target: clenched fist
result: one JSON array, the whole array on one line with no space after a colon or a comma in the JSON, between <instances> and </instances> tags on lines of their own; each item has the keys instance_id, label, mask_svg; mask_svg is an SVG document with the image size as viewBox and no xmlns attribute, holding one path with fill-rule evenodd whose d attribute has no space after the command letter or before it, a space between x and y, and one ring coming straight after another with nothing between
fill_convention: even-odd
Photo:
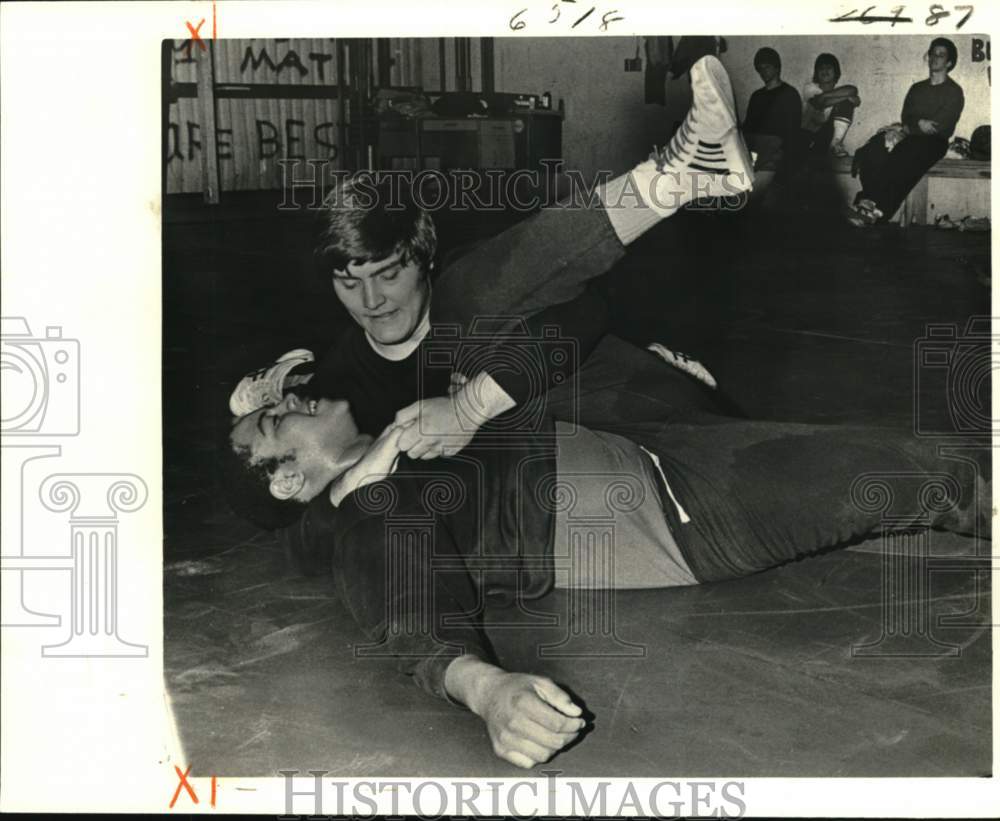
<instances>
[{"instance_id":1,"label":"clenched fist","mask_svg":"<svg viewBox=\"0 0 1000 821\"><path fill-rule=\"evenodd\" d=\"M463 656L451 663L446 672L445 686L448 692L463 702L486 723L494 752L500 757L519 767L529 768L546 761L576 738L585 725L580 709L563 690L548 678L537 675L507 672L471 656Z\"/></svg>"}]
</instances>

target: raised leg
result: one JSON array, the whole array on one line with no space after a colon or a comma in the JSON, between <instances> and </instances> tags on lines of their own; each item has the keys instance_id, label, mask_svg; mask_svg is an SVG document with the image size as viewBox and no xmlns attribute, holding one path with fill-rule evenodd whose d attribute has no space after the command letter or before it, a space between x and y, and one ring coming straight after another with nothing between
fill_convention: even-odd
<instances>
[{"instance_id":1,"label":"raised leg","mask_svg":"<svg viewBox=\"0 0 1000 821\"><path fill-rule=\"evenodd\" d=\"M514 312L530 314L579 296L591 279L607 271L624 253L625 246L693 200L705 197L734 197L750 188L753 179L749 155L738 133L731 85L724 68L714 56L701 58L692 69L693 103L685 122L663 151L597 190L597 202L568 202L541 211L488 241L452 263L435 283L434 301L436 320L462 322L476 315Z\"/></svg>"}]
</instances>

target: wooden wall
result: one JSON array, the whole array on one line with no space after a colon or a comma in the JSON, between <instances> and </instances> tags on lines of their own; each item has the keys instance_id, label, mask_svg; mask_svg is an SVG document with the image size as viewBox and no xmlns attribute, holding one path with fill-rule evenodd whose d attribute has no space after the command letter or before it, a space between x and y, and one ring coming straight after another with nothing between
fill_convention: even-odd
<instances>
[{"instance_id":1,"label":"wooden wall","mask_svg":"<svg viewBox=\"0 0 1000 821\"><path fill-rule=\"evenodd\" d=\"M216 133L220 191L281 189L284 171L278 159L328 160L328 170L346 167L340 140L336 45L334 39L268 39L223 39L212 42L216 91ZM202 167L204 138L197 92L199 46L188 41L170 42L169 79L175 100L169 104L166 144L166 193L190 193L203 191ZM445 67L442 77L440 39L389 38L388 79L392 86L418 86L428 91L456 90L456 44L454 38L444 40ZM480 90L481 53L479 40L472 41L470 67L472 90ZM373 47L370 70L373 86L380 73L377 52ZM297 176L310 176L313 170L304 163L298 165ZM350 121L350 99L345 99L346 121ZM350 74L349 59L345 64L345 84Z\"/></svg>"},{"instance_id":2,"label":"wooden wall","mask_svg":"<svg viewBox=\"0 0 1000 821\"><path fill-rule=\"evenodd\" d=\"M266 98L227 97L222 88L216 102L216 132L220 185L222 191L270 189L281 188L282 172L277 159L313 159L338 161L338 135L337 64L333 39L262 39L258 40L217 40L214 44L215 83L240 94L239 86L254 85ZM167 193L202 191L202 137L198 98L185 95L170 105L167 144ZM188 55L190 41L174 41L171 80L190 93L197 80L196 55Z\"/></svg>"}]
</instances>

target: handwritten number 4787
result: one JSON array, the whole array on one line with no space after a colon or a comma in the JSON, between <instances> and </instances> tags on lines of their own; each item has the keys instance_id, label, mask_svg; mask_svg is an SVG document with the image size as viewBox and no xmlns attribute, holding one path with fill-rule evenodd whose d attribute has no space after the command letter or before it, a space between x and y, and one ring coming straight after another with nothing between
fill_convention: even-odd
<instances>
[{"instance_id":1,"label":"handwritten number 4787","mask_svg":"<svg viewBox=\"0 0 1000 821\"><path fill-rule=\"evenodd\" d=\"M878 7L873 5L861 10L855 8L838 17L831 18L830 22L855 22L867 25L875 23L888 22L892 28L898 23L912 23L914 18L902 16L907 7L900 5L890 9L891 15L885 16L871 13ZM944 6L935 3L928 7L928 14L924 22L928 26L936 26L939 21L952 15L952 11L947 10ZM961 29L973 13L974 9L973 5L957 5L953 7L955 12L966 12L956 24L956 30Z\"/></svg>"}]
</instances>

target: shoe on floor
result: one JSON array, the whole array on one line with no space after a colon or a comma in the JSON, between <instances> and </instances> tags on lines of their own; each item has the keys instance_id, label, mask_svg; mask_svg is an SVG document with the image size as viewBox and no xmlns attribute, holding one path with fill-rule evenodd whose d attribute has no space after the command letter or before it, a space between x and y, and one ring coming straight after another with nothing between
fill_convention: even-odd
<instances>
[{"instance_id":1,"label":"shoe on floor","mask_svg":"<svg viewBox=\"0 0 1000 821\"><path fill-rule=\"evenodd\" d=\"M872 223L860 212L857 209L851 208L847 210L846 218L848 223L854 227L859 228L869 227Z\"/></svg>"},{"instance_id":2,"label":"shoe on floor","mask_svg":"<svg viewBox=\"0 0 1000 821\"><path fill-rule=\"evenodd\" d=\"M855 227L869 227L875 225L882 216L882 212L878 209L873 207L869 208L858 205L847 210L846 218L849 224Z\"/></svg>"},{"instance_id":3,"label":"shoe on floor","mask_svg":"<svg viewBox=\"0 0 1000 821\"><path fill-rule=\"evenodd\" d=\"M884 215L873 200L866 198L862 198L856 201L855 210L869 224L873 224L882 219Z\"/></svg>"},{"instance_id":4,"label":"shoe on floor","mask_svg":"<svg viewBox=\"0 0 1000 821\"><path fill-rule=\"evenodd\" d=\"M972 217L965 217L958 225L959 231L983 232L991 230L990 217L984 217L978 218Z\"/></svg>"}]
</instances>

